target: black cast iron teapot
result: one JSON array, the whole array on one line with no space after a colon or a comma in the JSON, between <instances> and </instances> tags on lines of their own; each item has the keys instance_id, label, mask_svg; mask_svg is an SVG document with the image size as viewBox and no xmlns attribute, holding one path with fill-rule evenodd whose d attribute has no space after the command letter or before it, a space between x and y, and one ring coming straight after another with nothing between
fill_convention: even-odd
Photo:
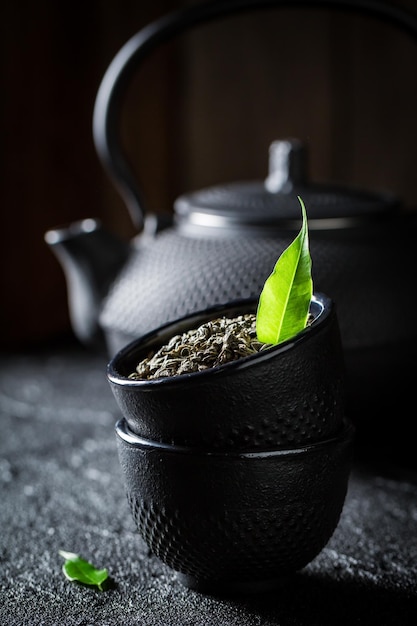
<instances>
[{"instance_id":1,"label":"black cast iron teapot","mask_svg":"<svg viewBox=\"0 0 417 626\"><path fill-rule=\"evenodd\" d=\"M126 160L119 137L121 104L130 80L141 61L160 43L189 28L210 20L244 11L265 8L324 8L358 12L390 23L417 39L417 15L385 3L368 0L288 1L228 0L192 6L156 21L132 37L114 58L103 78L96 98L93 129L95 144L100 159L123 198L140 233L131 243L122 242L103 230L96 220L91 219L46 233L46 239L62 263L68 279L71 316L75 332L83 342L93 343L104 338L109 353L113 354L128 342L165 323L209 306L258 295L278 256L294 237L300 226L300 210L297 194L303 198L308 211L314 287L336 300L343 344L351 377L368 385L370 369L378 385L395 371L404 370L408 353L417 342L416 324L412 314L415 298L409 286L415 282L416 265L413 250L417 232L415 214L403 211L401 200L389 194L315 183L308 181L306 146L294 139L272 142L270 150L270 169L265 181L238 183L206 189L178 197L171 220L145 211L137 182Z\"/></svg>"}]
</instances>

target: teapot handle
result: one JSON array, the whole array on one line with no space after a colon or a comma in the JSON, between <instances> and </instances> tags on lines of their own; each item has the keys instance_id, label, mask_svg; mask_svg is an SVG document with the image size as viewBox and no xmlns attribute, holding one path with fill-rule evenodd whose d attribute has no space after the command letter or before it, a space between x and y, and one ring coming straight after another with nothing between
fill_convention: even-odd
<instances>
[{"instance_id":1,"label":"teapot handle","mask_svg":"<svg viewBox=\"0 0 417 626\"><path fill-rule=\"evenodd\" d=\"M138 65L155 47L171 38L178 33L202 23L212 21L220 17L255 9L287 8L321 8L362 13L390 23L403 30L414 39L417 39L417 14L381 0L215 0L175 11L149 24L129 39L116 55L105 73L97 93L93 115L93 136L95 147L101 162L126 204L134 224L140 229L143 225L146 211L139 186L127 161L120 143L118 123L120 117L122 101L130 79Z\"/></svg>"}]
</instances>

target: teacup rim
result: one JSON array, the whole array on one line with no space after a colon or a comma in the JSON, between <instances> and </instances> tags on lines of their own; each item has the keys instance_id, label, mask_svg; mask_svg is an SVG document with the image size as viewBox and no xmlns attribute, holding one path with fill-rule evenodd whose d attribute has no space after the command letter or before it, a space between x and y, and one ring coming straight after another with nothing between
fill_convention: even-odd
<instances>
[{"instance_id":1,"label":"teacup rim","mask_svg":"<svg viewBox=\"0 0 417 626\"><path fill-rule=\"evenodd\" d=\"M117 436L126 444L140 450L149 452L156 451L163 453L179 454L185 456L214 457L221 457L227 459L239 458L240 459L263 459L275 457L289 458L290 457L297 457L325 449L344 442L352 441L355 433L355 427L351 419L345 418L340 429L334 436L321 440L292 448L270 448L251 450L242 449L230 450L221 450L210 448L165 443L147 439L136 434L129 428L126 418L122 417L115 423L115 431Z\"/></svg>"},{"instance_id":2,"label":"teacup rim","mask_svg":"<svg viewBox=\"0 0 417 626\"><path fill-rule=\"evenodd\" d=\"M116 353L107 364L106 373L108 381L114 385L131 388L152 389L161 386L182 385L190 381L219 375L223 373L241 370L252 365L254 360L259 362L270 359L277 354L285 352L291 349L308 335L314 334L320 330L322 325L334 310L334 302L330 297L321 292L314 292L311 301L321 308L313 323L305 328L294 337L277 345L272 346L261 352L202 371L188 373L170 377L164 377L147 380L133 379L120 373L120 363L133 360L133 354L143 350L147 343L151 343L166 332L169 328L175 325L183 325L189 320L201 318L219 314L225 310L242 308L250 306L256 306L258 298L251 298L231 301L222 305L217 305L189 314L160 326L130 342Z\"/></svg>"}]
</instances>

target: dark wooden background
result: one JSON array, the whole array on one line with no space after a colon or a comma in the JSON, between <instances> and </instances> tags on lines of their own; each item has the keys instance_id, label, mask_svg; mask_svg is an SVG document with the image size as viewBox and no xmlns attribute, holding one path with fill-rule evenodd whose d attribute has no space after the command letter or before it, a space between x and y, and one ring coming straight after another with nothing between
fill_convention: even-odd
<instances>
[{"instance_id":1,"label":"dark wooden background","mask_svg":"<svg viewBox=\"0 0 417 626\"><path fill-rule=\"evenodd\" d=\"M276 138L297 137L308 143L310 154L310 178L317 181L337 181L369 189L396 191L408 210L417 206L417 44L392 26L361 17L308 9L301 10L279 9L252 13L201 27L160 48L141 66L129 90L122 119L123 140L151 210L170 212L174 198L184 191L235 180L262 179L266 177L268 145ZM91 124L95 96L104 72L119 48L144 25L172 10L186 5L187 1L155 0L151 3L128 0L91 1L80 4L42 0L36 3L7 3L2 7L1 32L1 143L0 348L34 345L69 332L65 279L60 266L44 242L45 230L82 218L99 217L108 228L126 239L136 234L125 206L103 171L93 147ZM417 11L417 0L403 0L394 4Z\"/></svg>"}]
</instances>

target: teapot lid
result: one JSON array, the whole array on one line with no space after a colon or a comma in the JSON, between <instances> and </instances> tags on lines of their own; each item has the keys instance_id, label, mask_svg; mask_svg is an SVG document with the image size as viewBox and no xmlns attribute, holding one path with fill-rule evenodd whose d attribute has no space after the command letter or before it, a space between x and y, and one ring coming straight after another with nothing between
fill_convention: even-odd
<instances>
[{"instance_id":1,"label":"teapot lid","mask_svg":"<svg viewBox=\"0 0 417 626\"><path fill-rule=\"evenodd\" d=\"M294 230L299 227L300 209L297 196L301 197L306 205L309 218L309 227L318 229L345 228L361 225L376 218L390 214L400 206L400 201L396 196L386 193L378 193L343 187L338 185L312 183L307 180L307 150L303 143L295 139L273 141L269 150L269 173L265 181L241 182L207 188L178 197L174 206L176 219L179 226L192 227L226 228L231 227L262 227Z\"/></svg>"}]
</instances>

